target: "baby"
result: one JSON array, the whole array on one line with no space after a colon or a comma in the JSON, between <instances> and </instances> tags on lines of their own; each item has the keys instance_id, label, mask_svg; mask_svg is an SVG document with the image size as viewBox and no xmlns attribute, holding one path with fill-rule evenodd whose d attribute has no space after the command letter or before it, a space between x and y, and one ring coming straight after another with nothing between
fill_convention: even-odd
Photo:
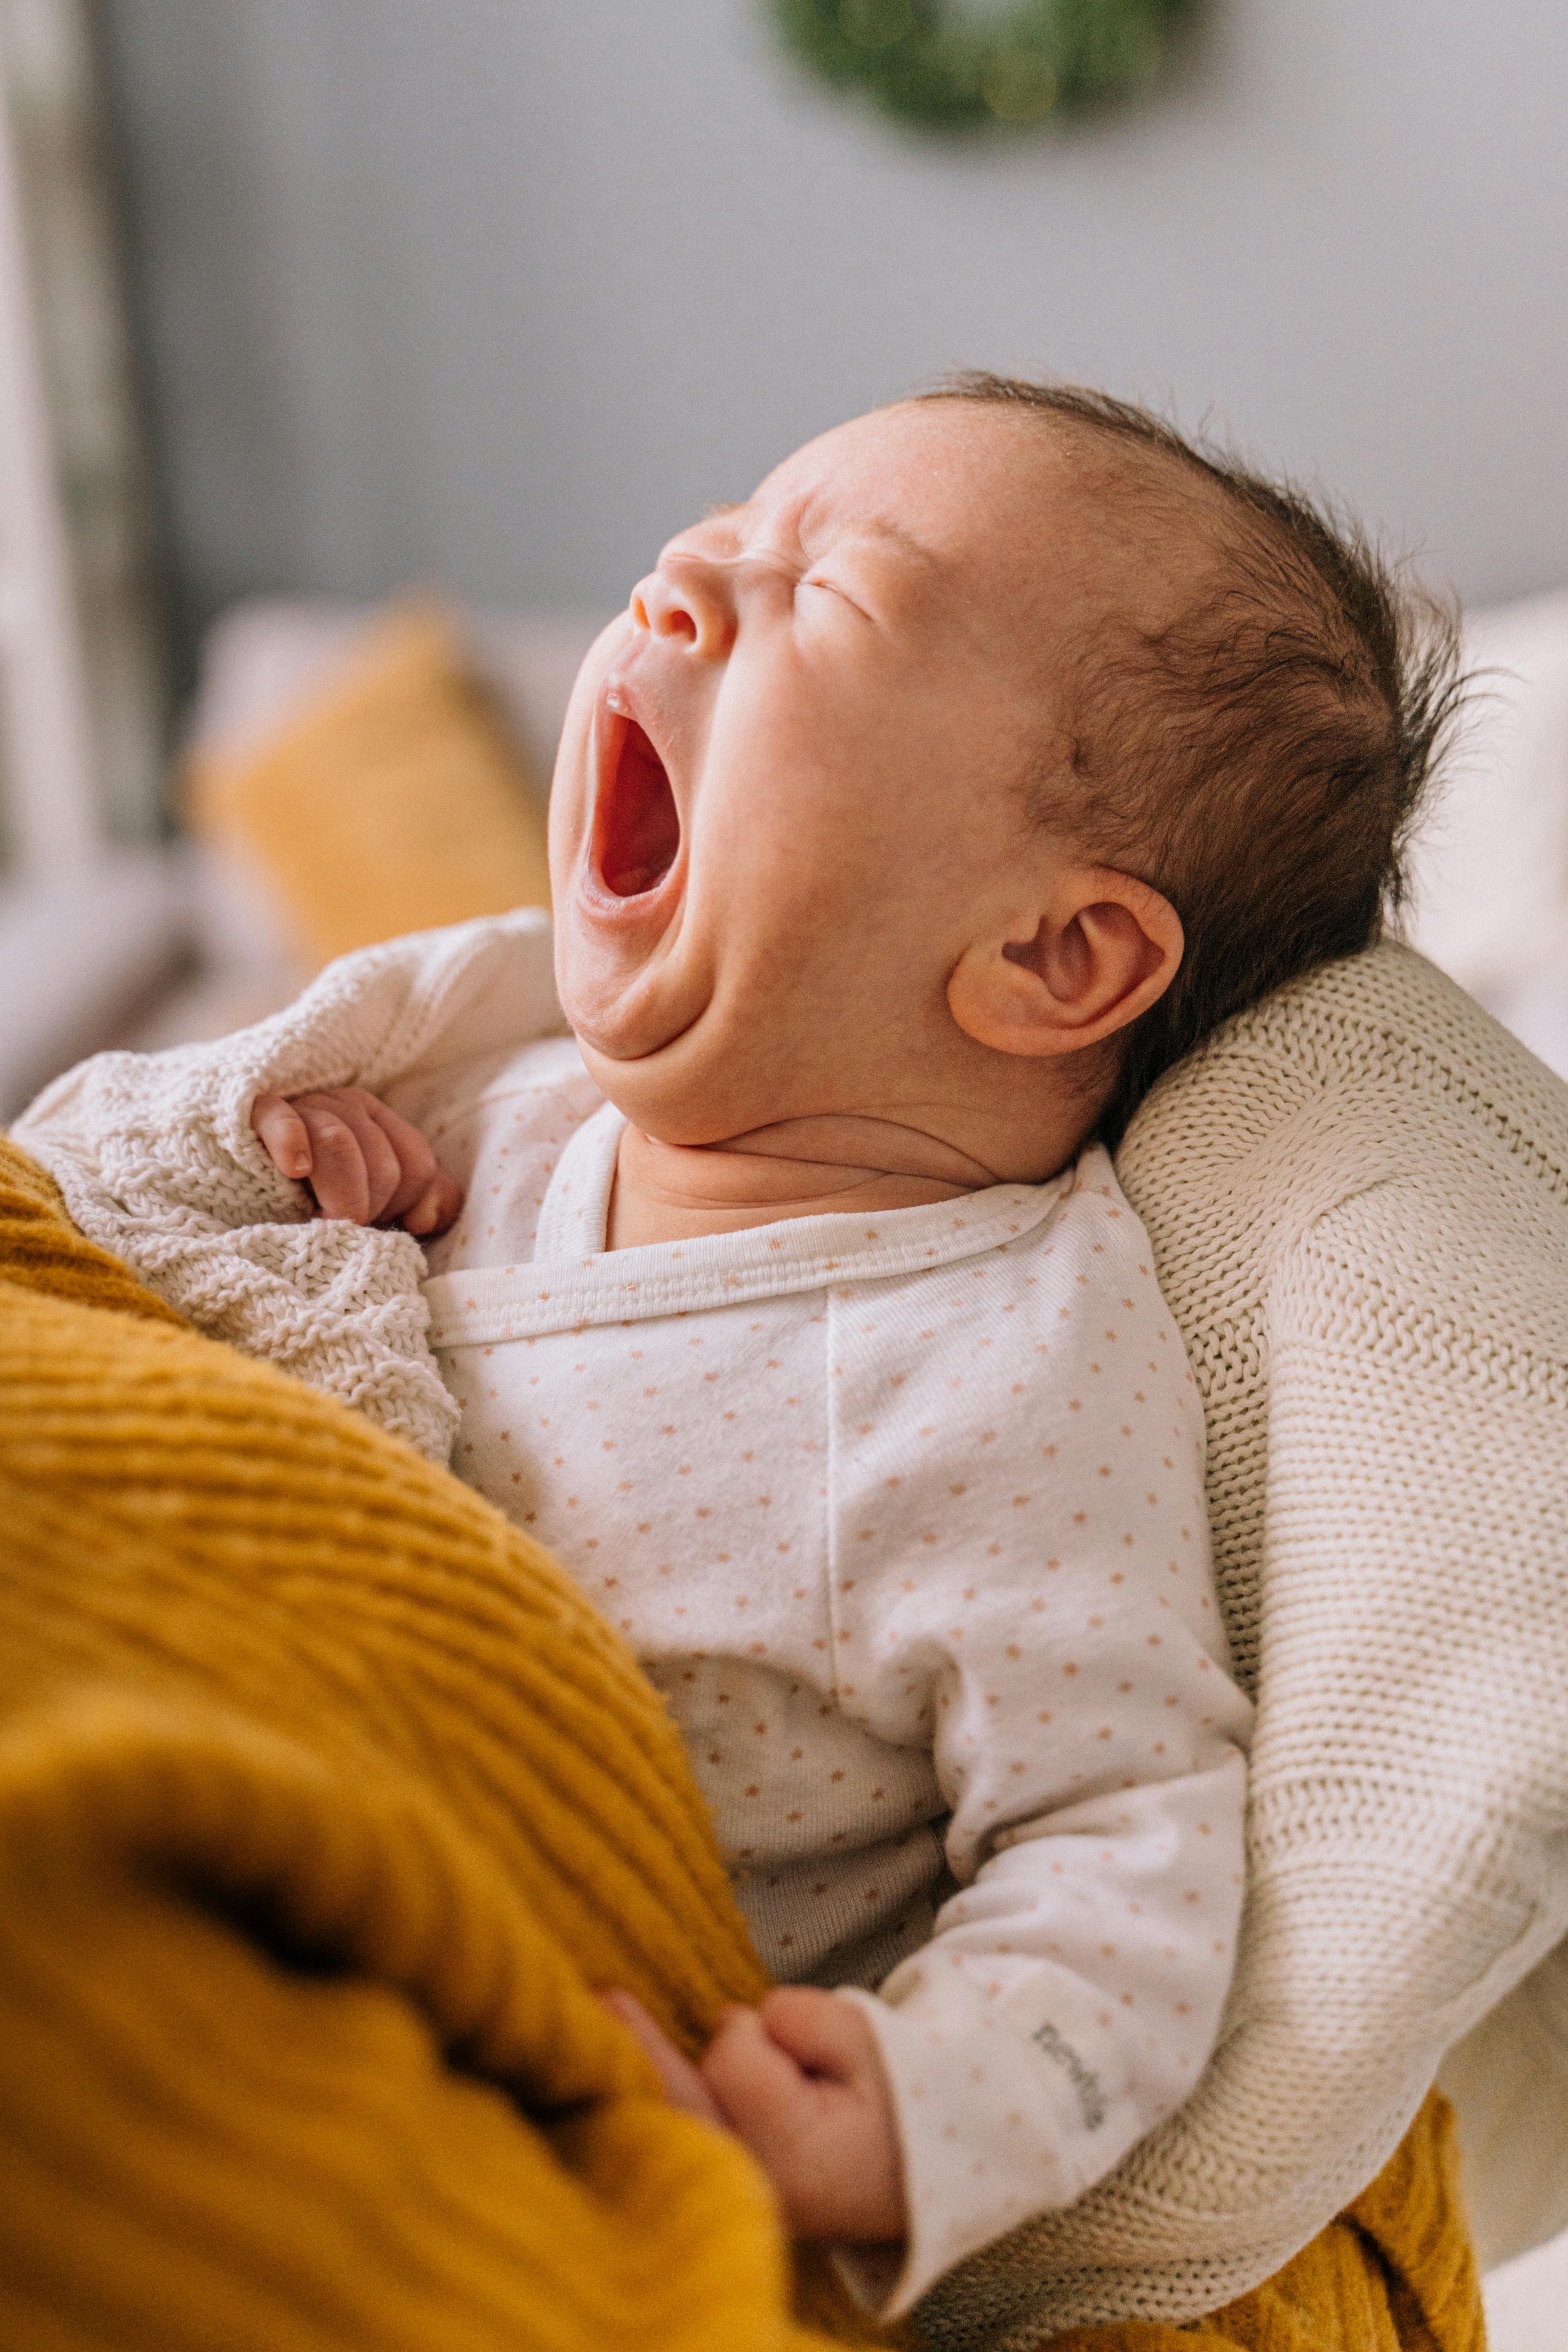
<instances>
[{"instance_id":1,"label":"baby","mask_svg":"<svg viewBox=\"0 0 1568 2352\"><path fill-rule=\"evenodd\" d=\"M355 1045L392 973L424 1023L363 1087L290 1076L235 1095L272 1165L332 1218L425 1236L431 1344L460 1413L455 1467L556 1553L630 1641L680 1725L763 1958L784 1982L758 2009L728 2011L697 2067L616 1995L673 2096L749 2143L797 2234L827 2239L866 2303L894 2316L963 2254L1097 2180L1185 2098L1216 2042L1240 1915L1247 1702L1231 1679L1209 1569L1196 1391L1106 1150L1151 1078L1227 1014L1314 962L1373 938L1434 731L1386 579L1302 501L1194 453L1155 420L1098 396L971 377L827 433L733 507L676 538L587 658L566 719L550 814L557 1013L535 974L530 918L505 918L346 960L321 982L310 1068L370 1075ZM91 1123L68 1078L17 1130L39 1153Z\"/></svg>"}]
</instances>

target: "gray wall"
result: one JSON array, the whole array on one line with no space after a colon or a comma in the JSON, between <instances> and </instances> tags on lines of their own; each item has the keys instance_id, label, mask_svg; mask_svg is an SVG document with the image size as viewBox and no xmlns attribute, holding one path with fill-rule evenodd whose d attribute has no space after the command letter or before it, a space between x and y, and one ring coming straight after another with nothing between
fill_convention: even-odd
<instances>
[{"instance_id":1,"label":"gray wall","mask_svg":"<svg viewBox=\"0 0 1568 2352\"><path fill-rule=\"evenodd\" d=\"M980 151L906 134L807 83L775 51L759 0L106 0L173 556L188 619L257 587L369 593L412 576L508 604L616 603L666 536L711 499L737 495L804 436L953 362L1064 373L1153 398L1342 493L1477 600L1568 580L1568 8L1544 0L1232 0L1215 6L1176 81L1131 116Z\"/></svg>"}]
</instances>

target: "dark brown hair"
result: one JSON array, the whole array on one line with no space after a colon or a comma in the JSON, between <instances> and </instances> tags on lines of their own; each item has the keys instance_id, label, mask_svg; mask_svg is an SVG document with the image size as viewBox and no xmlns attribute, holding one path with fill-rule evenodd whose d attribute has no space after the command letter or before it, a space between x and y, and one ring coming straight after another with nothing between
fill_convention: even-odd
<instances>
[{"instance_id":1,"label":"dark brown hair","mask_svg":"<svg viewBox=\"0 0 1568 2352\"><path fill-rule=\"evenodd\" d=\"M1184 960L1166 994L1116 1043L1121 1059L1098 1128L1113 1144L1152 1081L1226 1018L1310 968L1370 946L1405 898L1403 856L1434 760L1454 722L1462 689L1454 614L1400 576L1355 524L1292 485L1271 482L1217 449L1190 441L1152 412L1091 390L964 372L919 397L1006 406L1077 432L1134 459L1122 489L1146 502L1197 485L1215 488L1221 583L1166 626L1106 631L1078 656L1070 754L1045 762L1027 784L1030 812L1039 823L1067 824L1097 858L1139 875L1172 901L1186 930Z\"/></svg>"}]
</instances>

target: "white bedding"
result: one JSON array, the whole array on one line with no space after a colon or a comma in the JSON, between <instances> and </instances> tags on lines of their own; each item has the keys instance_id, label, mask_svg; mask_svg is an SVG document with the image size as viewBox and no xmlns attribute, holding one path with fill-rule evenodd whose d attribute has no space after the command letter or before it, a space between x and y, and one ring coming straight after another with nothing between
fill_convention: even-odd
<instances>
[{"instance_id":1,"label":"white bedding","mask_svg":"<svg viewBox=\"0 0 1568 2352\"><path fill-rule=\"evenodd\" d=\"M1471 704L1413 860L1415 889L1409 937L1561 1076L1568 1076L1568 593L1560 592L1471 615L1465 628L1465 660L1477 678Z\"/></svg>"}]
</instances>

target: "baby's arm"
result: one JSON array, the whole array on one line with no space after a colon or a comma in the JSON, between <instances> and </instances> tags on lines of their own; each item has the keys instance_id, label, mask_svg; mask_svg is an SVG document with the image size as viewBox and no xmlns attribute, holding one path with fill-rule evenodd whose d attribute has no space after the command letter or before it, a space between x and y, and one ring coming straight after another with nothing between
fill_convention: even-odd
<instances>
[{"instance_id":1,"label":"baby's arm","mask_svg":"<svg viewBox=\"0 0 1568 2352\"><path fill-rule=\"evenodd\" d=\"M1007 1833L1013 1838L941 1914L935 1941L894 1972L877 1995L778 1987L756 2007L726 2009L699 2064L686 2059L629 1994L605 1996L649 2056L672 2103L741 2137L770 2178L792 2236L833 2242L866 2302L890 2317L906 2310L953 2262L1044 2208L1070 2202L1190 2092L1212 2044L1231 1967L1240 1901L1244 1769L1235 1747L1173 1781L1114 1790ZM1249 1710L1228 1679L1214 1668L1218 1717L1244 1736Z\"/></svg>"},{"instance_id":2,"label":"baby's arm","mask_svg":"<svg viewBox=\"0 0 1568 2352\"><path fill-rule=\"evenodd\" d=\"M842 2258L868 2301L896 2315L956 2261L1042 2210L1071 2203L1189 2096L1213 2049L1234 1961L1242 1894L1248 1705L1226 1671L1194 1475L1184 1503L1194 1542L1182 1553L1178 1527L1152 1580L1089 1545L1071 1576L1065 1542L1058 1565L979 1589L951 1622L963 1629L937 1675L937 1773L953 1809L945 1843L961 1890L938 1913L935 1936L869 1994L851 1988L838 1997L860 2007L877 2038L897 2118L909 2210L907 2257L895 2282L885 2263ZM1167 1471L1158 1511L1184 1479ZM1035 1616L1044 1584L1057 1603Z\"/></svg>"},{"instance_id":3,"label":"baby's arm","mask_svg":"<svg viewBox=\"0 0 1568 2352\"><path fill-rule=\"evenodd\" d=\"M610 2002L644 2045L673 2102L740 2137L768 2173L793 2235L833 2241L866 2301L896 2315L955 2261L1044 2208L1069 2203L1186 2098L1211 2051L1232 1966L1241 1899L1247 1702L1226 1675L1205 1543L1199 1540L1165 1594L1104 1559L1105 1600L1084 1610L1071 1642L1029 1641L1039 1595L996 1571L986 1609L973 1587L964 1594L963 1658L942 1676L936 1761L953 1806L948 1853L965 1885L939 1914L935 1939L896 1969L878 1993L780 1987L756 2008L727 2010L698 2065L684 2058L627 1995ZM1196 1462L1185 1478L1173 1472L1173 1541L1202 1532Z\"/></svg>"},{"instance_id":4,"label":"baby's arm","mask_svg":"<svg viewBox=\"0 0 1568 2352\"><path fill-rule=\"evenodd\" d=\"M869 2304L897 2316L954 2263L1043 2210L1071 2204L1187 2099L1212 2053L1234 1961L1242 1892L1245 1769L1239 1745L1167 1782L1131 1787L1105 1781L1094 1796L1011 1826L971 1881L938 1914L934 1939L885 1979L876 1995L847 1988L837 1997L860 2007L878 2042L897 2123L908 2205L907 2255L898 2275L846 2255L846 2267ZM1236 1734L1245 1736L1245 1704L1216 1669L1213 1679L1236 1704Z\"/></svg>"},{"instance_id":5,"label":"baby's arm","mask_svg":"<svg viewBox=\"0 0 1568 2352\"><path fill-rule=\"evenodd\" d=\"M839 1629L869 1727L894 1739L928 1724L937 1780L951 1813L944 1845L958 1891L937 1914L934 1936L870 1992L843 1988L877 2035L899 2131L910 2224L901 2271L845 2248L839 2261L870 2303L896 2316L954 2263L1043 2210L1071 2204L1187 2100L1215 2047L1235 1957L1242 1895L1248 1703L1231 1678L1209 1560L1198 1404L1179 1340L1150 1273L1146 1240L1104 1171L1086 1166L1084 1182L995 1294L964 1320L962 1294L928 1359L899 1358L907 1420L879 1432L845 1334L845 1493L869 1538L838 1591ZM850 1484L857 1413L872 1424L862 1491Z\"/></svg>"}]
</instances>

